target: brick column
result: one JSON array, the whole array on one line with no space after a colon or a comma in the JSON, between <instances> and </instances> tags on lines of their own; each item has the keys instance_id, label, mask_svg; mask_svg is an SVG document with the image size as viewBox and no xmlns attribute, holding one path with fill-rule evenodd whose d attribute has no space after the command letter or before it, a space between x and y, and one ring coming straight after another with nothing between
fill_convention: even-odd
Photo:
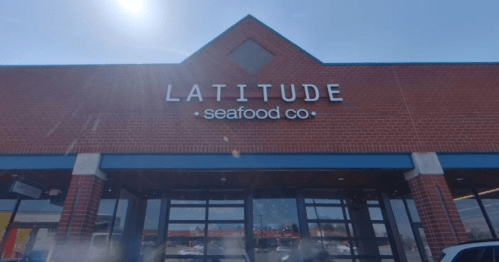
<instances>
[{"instance_id":1,"label":"brick column","mask_svg":"<svg viewBox=\"0 0 499 262\"><path fill-rule=\"evenodd\" d=\"M67 194L63 207L62 215L57 229L56 238L58 247L54 257L56 261L85 261L85 256L87 252L89 241L94 230L98 210L103 189L103 185L106 178L106 174L99 170L101 156L98 152L94 154L78 154L76 160Z\"/></svg>"},{"instance_id":2,"label":"brick column","mask_svg":"<svg viewBox=\"0 0 499 262\"><path fill-rule=\"evenodd\" d=\"M415 165L415 169L405 173L405 179L408 181L412 196L414 198L417 208L433 258L437 261L443 248L468 241L468 238L456 207L446 182L443 171L437 156L433 151L428 153L413 153L412 158Z\"/></svg>"}]
</instances>

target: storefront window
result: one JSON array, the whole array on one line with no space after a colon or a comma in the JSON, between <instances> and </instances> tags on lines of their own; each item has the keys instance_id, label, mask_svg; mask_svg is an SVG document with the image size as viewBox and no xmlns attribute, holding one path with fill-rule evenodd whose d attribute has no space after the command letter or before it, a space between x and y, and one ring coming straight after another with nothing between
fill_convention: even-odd
<instances>
[{"instance_id":1,"label":"storefront window","mask_svg":"<svg viewBox=\"0 0 499 262\"><path fill-rule=\"evenodd\" d=\"M300 240L301 236L299 228L297 203L295 198L262 198L253 200L253 216L254 226L253 230L255 242L255 261L261 262L274 261L281 261L287 256L293 256L292 261L301 261L303 255L300 249Z\"/></svg>"},{"instance_id":2,"label":"storefront window","mask_svg":"<svg viewBox=\"0 0 499 262\"><path fill-rule=\"evenodd\" d=\"M0 240L1 242L5 233L5 229L7 226L10 219L11 213L13 211L16 201L17 200L4 199L0 201Z\"/></svg>"},{"instance_id":3,"label":"storefront window","mask_svg":"<svg viewBox=\"0 0 499 262\"><path fill-rule=\"evenodd\" d=\"M329 191L311 190L304 192L305 198L305 206L307 222L311 244L310 256L314 259L322 260L347 261L389 261L393 259L393 253L384 218L379 202L373 191L349 193L340 191Z\"/></svg>"},{"instance_id":4,"label":"storefront window","mask_svg":"<svg viewBox=\"0 0 499 262\"><path fill-rule=\"evenodd\" d=\"M413 222L421 222L418 211L417 210L416 204L414 200L414 199L406 197L407 207L410 214Z\"/></svg>"},{"instance_id":5,"label":"storefront window","mask_svg":"<svg viewBox=\"0 0 499 262\"><path fill-rule=\"evenodd\" d=\"M390 202L396 222L400 237L402 241L405 254L408 262L418 262L422 261L416 244L416 240L409 219L402 199L391 199Z\"/></svg>"},{"instance_id":6,"label":"storefront window","mask_svg":"<svg viewBox=\"0 0 499 262\"><path fill-rule=\"evenodd\" d=\"M421 240L423 244L424 248L424 254L425 252L427 259L428 257L429 262L433 262L433 257L430 250L428 241L425 234L424 230L422 227L418 227L418 231L420 236L421 236Z\"/></svg>"},{"instance_id":7,"label":"storefront window","mask_svg":"<svg viewBox=\"0 0 499 262\"><path fill-rule=\"evenodd\" d=\"M58 223L60 219L62 211L62 206L52 205L49 200L22 200L17 214L15 218L14 217L14 222L28 223Z\"/></svg>"},{"instance_id":8,"label":"storefront window","mask_svg":"<svg viewBox=\"0 0 499 262\"><path fill-rule=\"evenodd\" d=\"M3 237L5 237L5 246L3 258L20 258L26 255L37 253L47 254L55 245L55 235L62 211L62 207L51 203L49 199L41 200L21 200L18 211L10 227L8 232L2 232ZM5 231L5 227L8 223L15 204L17 200L0 200L0 218L1 228Z\"/></svg>"},{"instance_id":9,"label":"storefront window","mask_svg":"<svg viewBox=\"0 0 499 262\"><path fill-rule=\"evenodd\" d=\"M340 261L393 261L394 255L383 210L375 194L358 193L352 196L351 193L330 193L305 192L280 194L275 192L257 191L252 193L253 198L250 204L245 201L249 196L247 192L236 190L227 192L222 190L167 191L168 199L153 198L146 201L147 205L143 214L142 242L139 256L141 261L216 261L240 261L254 256L254 261L286 261L293 255L293 261L305 261L310 258ZM114 199L102 199L98 217L109 217L108 224L113 221L112 217L115 212L113 235L125 235L132 208L133 200L120 193L119 203ZM247 208L251 208L253 217L251 235L247 235L248 217ZM104 236L108 236L112 225L102 226ZM251 240L252 250L246 250L247 240ZM106 237L101 240L103 246L108 244L110 240ZM165 221L160 221L161 212L166 212ZM163 244L158 241L158 236L165 237ZM165 232L158 232L164 222Z\"/></svg>"},{"instance_id":10,"label":"storefront window","mask_svg":"<svg viewBox=\"0 0 499 262\"><path fill-rule=\"evenodd\" d=\"M101 199L100 202L98 213L96 221L96 226L93 233L97 233L110 232L115 207L116 203L116 199Z\"/></svg>"},{"instance_id":11,"label":"storefront window","mask_svg":"<svg viewBox=\"0 0 499 262\"><path fill-rule=\"evenodd\" d=\"M486 195L481 196L481 197L483 204L490 219L492 226L494 229L497 235L499 236L499 198L498 200L499 195L486 194L488 195Z\"/></svg>"},{"instance_id":12,"label":"storefront window","mask_svg":"<svg viewBox=\"0 0 499 262\"><path fill-rule=\"evenodd\" d=\"M177 262L186 261L237 261L244 260L246 253L245 232L244 193L239 190L187 190L171 192L169 215L167 222L167 239L164 252L165 261Z\"/></svg>"},{"instance_id":13,"label":"storefront window","mask_svg":"<svg viewBox=\"0 0 499 262\"><path fill-rule=\"evenodd\" d=\"M490 239L492 236L487 224L475 197L469 197L471 198L459 199L455 199L455 203L459 213L467 234L470 240Z\"/></svg>"},{"instance_id":14,"label":"storefront window","mask_svg":"<svg viewBox=\"0 0 499 262\"><path fill-rule=\"evenodd\" d=\"M144 222L144 227L142 233L141 255L142 261L153 261L156 254L157 246L156 246L158 235L159 223L161 208L161 199L148 199L147 202L145 217Z\"/></svg>"}]
</instances>

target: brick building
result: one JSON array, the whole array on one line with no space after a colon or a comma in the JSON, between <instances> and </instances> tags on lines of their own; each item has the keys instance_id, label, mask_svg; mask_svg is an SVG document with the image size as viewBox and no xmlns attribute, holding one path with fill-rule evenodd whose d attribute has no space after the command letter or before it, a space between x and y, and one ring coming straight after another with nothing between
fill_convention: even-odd
<instances>
[{"instance_id":1,"label":"brick building","mask_svg":"<svg viewBox=\"0 0 499 262\"><path fill-rule=\"evenodd\" d=\"M182 260L281 261L294 257L306 260L328 257L338 261L432 261L437 259L442 248L469 240L495 238L499 229L498 207L499 135L499 63L418 63L330 64L322 62L249 15L180 64L0 67L0 223L9 233L1 232L4 258L20 257L33 252L47 253L55 260L108 261L178 261ZM12 192L11 184L20 180L43 189L40 198L35 199ZM10 218L17 205L17 216Z\"/></svg>"}]
</instances>

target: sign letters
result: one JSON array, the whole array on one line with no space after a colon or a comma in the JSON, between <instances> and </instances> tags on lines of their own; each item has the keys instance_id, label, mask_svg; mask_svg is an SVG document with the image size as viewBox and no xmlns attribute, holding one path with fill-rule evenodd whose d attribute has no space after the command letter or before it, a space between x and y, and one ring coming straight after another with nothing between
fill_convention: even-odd
<instances>
[{"instance_id":1,"label":"sign letters","mask_svg":"<svg viewBox=\"0 0 499 262\"><path fill-rule=\"evenodd\" d=\"M32 183L29 183L29 181L21 180L15 180L11 186L10 191L11 192L30 197L35 199L39 199L43 191L43 188Z\"/></svg>"},{"instance_id":2,"label":"sign letters","mask_svg":"<svg viewBox=\"0 0 499 262\"><path fill-rule=\"evenodd\" d=\"M230 120L241 119L271 119L276 120L282 117L290 120L297 119L307 119L312 116L316 116L317 112L304 109L289 109L281 111L279 105L272 109L248 109L241 105L240 107L231 109L205 109L202 117L206 119L226 119ZM317 102L320 98L320 90L315 84L301 84L304 94L304 101L310 103ZM288 85L284 84L279 85L282 100L287 103L292 103L296 101L297 97L297 87L293 84ZM343 98L339 97L340 92L338 89L340 84L327 84L325 88L330 102L334 103L343 101ZM199 102L203 102L203 96L198 84L194 84L191 89L185 100L187 102L195 101ZM256 87L261 90L263 103L269 102L268 96L269 90L276 87L270 84L257 84ZM246 103L249 99L245 97L245 92L248 87L246 84L238 84L234 87L239 90L239 97L236 98L236 102ZM227 89L227 85L223 84L214 84L211 86L216 92L216 101L221 102L223 98L223 91ZM166 102L180 102L181 98L177 97L173 97L172 92L173 88L171 84L167 86L166 98ZM201 112L194 112L194 116L199 116Z\"/></svg>"}]
</instances>

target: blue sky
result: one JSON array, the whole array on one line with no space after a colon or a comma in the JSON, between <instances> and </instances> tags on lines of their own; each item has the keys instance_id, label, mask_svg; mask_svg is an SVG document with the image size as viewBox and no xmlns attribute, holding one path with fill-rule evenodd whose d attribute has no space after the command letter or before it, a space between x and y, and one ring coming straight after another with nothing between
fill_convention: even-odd
<instances>
[{"instance_id":1,"label":"blue sky","mask_svg":"<svg viewBox=\"0 0 499 262\"><path fill-rule=\"evenodd\" d=\"M499 0L472 1L430 0L410 1L357 1L353 0L343 1L269 1L259 0L245 1L229 0L217 1L189 0L175 1L153 0L136 0L131 4L124 0L55 1L51 0L1 0L0 5L0 65L104 64L179 63L245 16L251 14L320 60L328 63L371 62L499 62Z\"/></svg>"}]
</instances>

